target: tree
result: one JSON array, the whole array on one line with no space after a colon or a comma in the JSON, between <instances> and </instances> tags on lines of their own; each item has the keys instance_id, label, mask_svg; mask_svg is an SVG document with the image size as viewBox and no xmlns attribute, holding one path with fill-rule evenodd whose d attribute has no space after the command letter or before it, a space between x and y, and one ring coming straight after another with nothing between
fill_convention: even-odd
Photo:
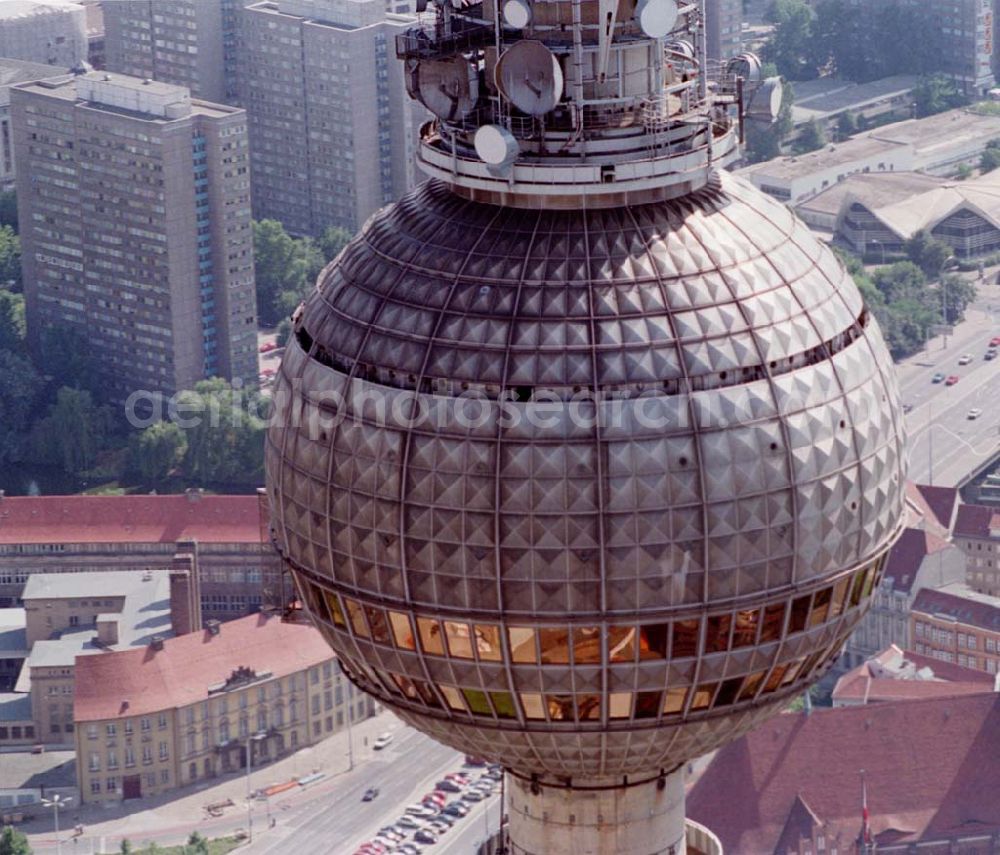
<instances>
[{"instance_id":1,"label":"tree","mask_svg":"<svg viewBox=\"0 0 1000 855\"><path fill-rule=\"evenodd\" d=\"M827 140L824 127L813 118L808 121L803 127L793 145L794 151L799 154L806 153L820 149L826 144Z\"/></svg>"},{"instance_id":2,"label":"tree","mask_svg":"<svg viewBox=\"0 0 1000 855\"><path fill-rule=\"evenodd\" d=\"M278 325L275 340L278 347L282 347L286 346L291 335L293 327L291 319L285 316Z\"/></svg>"},{"instance_id":3,"label":"tree","mask_svg":"<svg viewBox=\"0 0 1000 855\"><path fill-rule=\"evenodd\" d=\"M980 163L980 171L984 174L992 171L1000 166L1000 139L996 139L989 142L981 156Z\"/></svg>"},{"instance_id":4,"label":"tree","mask_svg":"<svg viewBox=\"0 0 1000 855\"><path fill-rule=\"evenodd\" d=\"M164 481L181 462L187 450L188 442L184 431L174 422L160 421L141 431L130 436L128 447L128 471L139 476L147 484L153 484Z\"/></svg>"},{"instance_id":5,"label":"tree","mask_svg":"<svg viewBox=\"0 0 1000 855\"><path fill-rule=\"evenodd\" d=\"M10 226L16 233L18 230L18 218L16 194L12 191L0 192L0 226Z\"/></svg>"},{"instance_id":6,"label":"tree","mask_svg":"<svg viewBox=\"0 0 1000 855\"><path fill-rule=\"evenodd\" d=\"M89 339L82 330L74 326L50 326L41 330L40 337L41 346L36 364L42 373L54 379L56 385L89 390L96 400L103 400L104 389L94 365Z\"/></svg>"},{"instance_id":7,"label":"tree","mask_svg":"<svg viewBox=\"0 0 1000 855\"><path fill-rule=\"evenodd\" d=\"M949 274L942 277L938 287L935 291L936 298L943 307L942 311L944 323L949 324L955 324L964 320L966 310L971 303L975 301L978 292L974 283L959 275Z\"/></svg>"},{"instance_id":8,"label":"tree","mask_svg":"<svg viewBox=\"0 0 1000 855\"><path fill-rule=\"evenodd\" d=\"M917 117L922 118L964 105L968 101L957 89L954 83L946 76L940 73L935 73L921 78L913 90L913 95Z\"/></svg>"},{"instance_id":9,"label":"tree","mask_svg":"<svg viewBox=\"0 0 1000 855\"><path fill-rule=\"evenodd\" d=\"M11 826L5 826L0 834L0 855L32 855L32 851L27 838L23 833L15 829Z\"/></svg>"},{"instance_id":10,"label":"tree","mask_svg":"<svg viewBox=\"0 0 1000 855\"><path fill-rule=\"evenodd\" d=\"M925 230L920 230L905 242L904 249L909 260L920 268L927 278L936 278L941 272L945 264L953 255L953 251L947 243L933 237Z\"/></svg>"},{"instance_id":11,"label":"tree","mask_svg":"<svg viewBox=\"0 0 1000 855\"><path fill-rule=\"evenodd\" d=\"M837 132L840 139L845 139L858 132L859 128L856 114L849 110L840 114L837 118Z\"/></svg>"},{"instance_id":12,"label":"tree","mask_svg":"<svg viewBox=\"0 0 1000 855\"><path fill-rule=\"evenodd\" d=\"M0 463L17 459L22 451L41 380L31 363L26 358L7 350L0 350Z\"/></svg>"},{"instance_id":13,"label":"tree","mask_svg":"<svg viewBox=\"0 0 1000 855\"><path fill-rule=\"evenodd\" d=\"M22 352L24 344L25 332L24 300L22 296L0 288L0 350Z\"/></svg>"},{"instance_id":14,"label":"tree","mask_svg":"<svg viewBox=\"0 0 1000 855\"><path fill-rule=\"evenodd\" d=\"M121 841L119 851L123 855L129 855L133 852L133 848L130 840L126 838Z\"/></svg>"},{"instance_id":15,"label":"tree","mask_svg":"<svg viewBox=\"0 0 1000 855\"><path fill-rule=\"evenodd\" d=\"M812 29L814 15L809 6L802 0L773 0L767 11L767 20L774 25L773 34L764 47L764 59L774 63L780 75L793 80L807 80L817 76L815 61L815 46Z\"/></svg>"},{"instance_id":16,"label":"tree","mask_svg":"<svg viewBox=\"0 0 1000 855\"><path fill-rule=\"evenodd\" d=\"M315 281L317 275L324 265L324 258L319 246L310 238L294 239L285 230L281 223L275 220L264 220L254 223L254 260L257 291L258 313L261 323L265 325L275 325L302 301Z\"/></svg>"},{"instance_id":17,"label":"tree","mask_svg":"<svg viewBox=\"0 0 1000 855\"><path fill-rule=\"evenodd\" d=\"M965 181L973 175L974 171L972 167L966 163L964 163L957 166L955 178L960 181ZM998 159L998 165L1000 165L1000 159Z\"/></svg>"},{"instance_id":18,"label":"tree","mask_svg":"<svg viewBox=\"0 0 1000 855\"><path fill-rule=\"evenodd\" d=\"M209 851L208 841L197 831L193 831L189 837L186 846L186 855L208 855Z\"/></svg>"},{"instance_id":19,"label":"tree","mask_svg":"<svg viewBox=\"0 0 1000 855\"><path fill-rule=\"evenodd\" d=\"M14 229L7 225L2 225L0 229L0 287L6 286L20 288L21 282L21 259L20 240Z\"/></svg>"},{"instance_id":20,"label":"tree","mask_svg":"<svg viewBox=\"0 0 1000 855\"><path fill-rule=\"evenodd\" d=\"M94 466L102 439L112 434L112 416L110 408L98 406L89 391L62 386L57 392L55 402L49 407L48 414L35 425L32 432L33 453L53 464L60 465L66 473L79 474L86 471Z\"/></svg>"},{"instance_id":21,"label":"tree","mask_svg":"<svg viewBox=\"0 0 1000 855\"><path fill-rule=\"evenodd\" d=\"M322 234L317 241L318 246L327 264L334 259L347 244L351 240L352 234L345 229L339 227L329 226Z\"/></svg>"}]
</instances>

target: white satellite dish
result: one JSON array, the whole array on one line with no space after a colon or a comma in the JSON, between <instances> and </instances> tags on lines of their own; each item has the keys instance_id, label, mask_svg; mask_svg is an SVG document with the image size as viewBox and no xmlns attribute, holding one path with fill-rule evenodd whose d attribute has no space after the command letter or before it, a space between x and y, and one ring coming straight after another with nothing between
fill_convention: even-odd
<instances>
[{"instance_id":1,"label":"white satellite dish","mask_svg":"<svg viewBox=\"0 0 1000 855\"><path fill-rule=\"evenodd\" d=\"M772 77L765 80L753 95L745 114L749 120L767 123L772 123L776 121L780 113L783 99L783 85L780 77Z\"/></svg>"},{"instance_id":2,"label":"white satellite dish","mask_svg":"<svg viewBox=\"0 0 1000 855\"><path fill-rule=\"evenodd\" d=\"M474 65L459 55L442 59L418 60L407 68L407 88L411 96L423 103L429 110L440 118L453 121L464 118L473 110L478 99L478 72Z\"/></svg>"},{"instance_id":3,"label":"white satellite dish","mask_svg":"<svg viewBox=\"0 0 1000 855\"><path fill-rule=\"evenodd\" d=\"M510 131L501 126L488 124L480 127L474 135L474 147L479 158L487 164L493 167L503 167L512 164L516 159L519 153L519 145Z\"/></svg>"},{"instance_id":4,"label":"white satellite dish","mask_svg":"<svg viewBox=\"0 0 1000 855\"><path fill-rule=\"evenodd\" d=\"M635 17L645 35L651 38L662 38L669 34L675 27L679 14L678 5L672 0L639 0L635 12Z\"/></svg>"},{"instance_id":5,"label":"white satellite dish","mask_svg":"<svg viewBox=\"0 0 1000 855\"><path fill-rule=\"evenodd\" d=\"M747 52L734 57L727 62L727 69L728 73L734 76L741 77L748 83L759 83L762 78L762 62L756 54Z\"/></svg>"},{"instance_id":6,"label":"white satellite dish","mask_svg":"<svg viewBox=\"0 0 1000 855\"><path fill-rule=\"evenodd\" d=\"M666 50L678 57L688 60L695 60L696 52L693 44L686 40L676 40L667 43Z\"/></svg>"},{"instance_id":7,"label":"white satellite dish","mask_svg":"<svg viewBox=\"0 0 1000 855\"><path fill-rule=\"evenodd\" d=\"M562 70L554 54L541 42L534 40L525 40L514 44L500 56L495 69L495 80L498 91L515 107L528 115L541 116L553 110L562 97L564 81Z\"/></svg>"},{"instance_id":8,"label":"white satellite dish","mask_svg":"<svg viewBox=\"0 0 1000 855\"><path fill-rule=\"evenodd\" d=\"M531 23L532 17L532 9L529 0L506 0L502 6L502 13L504 22L509 26L515 29L524 29Z\"/></svg>"}]
</instances>

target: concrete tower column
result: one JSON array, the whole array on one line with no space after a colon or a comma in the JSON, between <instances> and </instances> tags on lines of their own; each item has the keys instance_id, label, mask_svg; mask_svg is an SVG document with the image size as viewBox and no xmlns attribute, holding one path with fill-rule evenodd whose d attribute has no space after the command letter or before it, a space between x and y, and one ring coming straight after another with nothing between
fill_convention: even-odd
<instances>
[{"instance_id":1,"label":"concrete tower column","mask_svg":"<svg viewBox=\"0 0 1000 855\"><path fill-rule=\"evenodd\" d=\"M507 773L505 785L506 810L508 817L508 850L511 855L551 855L556 852L571 855L686 855L684 773L681 768L661 779L652 779L641 783L624 785L617 781L579 782L572 788L533 782Z\"/></svg>"}]
</instances>

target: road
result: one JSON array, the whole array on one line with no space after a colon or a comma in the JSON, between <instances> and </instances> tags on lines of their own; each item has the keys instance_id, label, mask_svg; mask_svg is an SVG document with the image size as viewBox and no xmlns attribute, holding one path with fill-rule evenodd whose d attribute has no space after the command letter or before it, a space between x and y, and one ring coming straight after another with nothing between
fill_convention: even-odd
<instances>
[{"instance_id":1,"label":"road","mask_svg":"<svg viewBox=\"0 0 1000 855\"><path fill-rule=\"evenodd\" d=\"M989 361L983 359L989 340L995 335L1000 335L1000 293L994 293L997 286L987 286L983 297L968 311L968 321L956 328L953 336L931 340L926 349L898 366L903 403L913 407L906 417L909 436L910 478L916 482L950 486L960 482L968 473L1000 450L1000 359ZM938 372L959 377L959 382L953 386L932 382L933 375ZM984 412L977 420L971 420L966 416L971 408L981 408ZM973 361L964 367L958 364L959 358L966 353L972 355Z\"/></svg>"},{"instance_id":2,"label":"road","mask_svg":"<svg viewBox=\"0 0 1000 855\"><path fill-rule=\"evenodd\" d=\"M408 804L417 802L448 772L462 769L462 755L433 741L401 723L393 731L396 737L389 747L372 755L351 772L339 776L335 792L316 792L315 796L285 806L275 805L276 827L257 834L246 851L255 855L286 855L291 852L301 855L349 855L363 842L372 838L380 827L394 823ZM487 821L497 830L499 797L495 796L488 802L478 804L444 836L439 844L427 850L437 855L471 855L486 836ZM371 802L362 802L362 795L368 787L379 787L380 795ZM266 819L262 817L261 825L266 827Z\"/></svg>"}]
</instances>

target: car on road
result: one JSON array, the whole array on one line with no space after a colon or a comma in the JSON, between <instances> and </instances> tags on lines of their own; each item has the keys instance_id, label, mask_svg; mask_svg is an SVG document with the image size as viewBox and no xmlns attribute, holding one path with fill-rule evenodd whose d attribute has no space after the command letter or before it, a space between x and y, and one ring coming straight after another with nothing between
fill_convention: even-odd
<instances>
[{"instance_id":1,"label":"car on road","mask_svg":"<svg viewBox=\"0 0 1000 855\"><path fill-rule=\"evenodd\" d=\"M378 796L380 792L379 788L375 787L370 787L365 790L362 797L362 801L368 802L374 800Z\"/></svg>"},{"instance_id":2,"label":"car on road","mask_svg":"<svg viewBox=\"0 0 1000 855\"><path fill-rule=\"evenodd\" d=\"M414 841L427 845L432 845L436 843L438 839L436 835L430 831L425 829L420 829L414 835Z\"/></svg>"},{"instance_id":3,"label":"car on road","mask_svg":"<svg viewBox=\"0 0 1000 855\"><path fill-rule=\"evenodd\" d=\"M265 354L277 349L279 348L277 342L272 340L264 343L260 346L259 351L261 354Z\"/></svg>"},{"instance_id":4,"label":"car on road","mask_svg":"<svg viewBox=\"0 0 1000 855\"><path fill-rule=\"evenodd\" d=\"M414 817L433 817L439 811L424 804L417 804L406 807L404 813Z\"/></svg>"},{"instance_id":5,"label":"car on road","mask_svg":"<svg viewBox=\"0 0 1000 855\"><path fill-rule=\"evenodd\" d=\"M967 419L972 420L978 419L979 417L983 415L983 409L977 407L975 408L971 408L967 413Z\"/></svg>"},{"instance_id":6,"label":"car on road","mask_svg":"<svg viewBox=\"0 0 1000 855\"><path fill-rule=\"evenodd\" d=\"M405 837L404 833L394 826L386 826L378 830L377 836L382 837L386 837L397 842L402 841Z\"/></svg>"},{"instance_id":7,"label":"car on road","mask_svg":"<svg viewBox=\"0 0 1000 855\"><path fill-rule=\"evenodd\" d=\"M959 366L963 366L969 364L974 360L972 354L966 353L961 356L958 361Z\"/></svg>"},{"instance_id":8,"label":"car on road","mask_svg":"<svg viewBox=\"0 0 1000 855\"><path fill-rule=\"evenodd\" d=\"M941 372L936 372L932 377L932 383L939 383L943 382L946 378L945 374Z\"/></svg>"},{"instance_id":9,"label":"car on road","mask_svg":"<svg viewBox=\"0 0 1000 855\"><path fill-rule=\"evenodd\" d=\"M469 774L462 772L453 772L445 775L445 779L463 785L467 784L471 780Z\"/></svg>"},{"instance_id":10,"label":"car on road","mask_svg":"<svg viewBox=\"0 0 1000 855\"><path fill-rule=\"evenodd\" d=\"M394 850L395 855L420 855L421 849L412 843L406 843L402 844Z\"/></svg>"},{"instance_id":11,"label":"car on road","mask_svg":"<svg viewBox=\"0 0 1000 855\"><path fill-rule=\"evenodd\" d=\"M474 789L470 789L462 795L462 800L475 802L482 801L486 796L480 790Z\"/></svg>"},{"instance_id":12,"label":"car on road","mask_svg":"<svg viewBox=\"0 0 1000 855\"><path fill-rule=\"evenodd\" d=\"M956 375L949 375L945 381L945 386L952 386L958 383L960 378Z\"/></svg>"},{"instance_id":13,"label":"car on road","mask_svg":"<svg viewBox=\"0 0 1000 855\"><path fill-rule=\"evenodd\" d=\"M1000 336L995 336L990 340L989 345L991 348L996 347L1000 347Z\"/></svg>"},{"instance_id":14,"label":"car on road","mask_svg":"<svg viewBox=\"0 0 1000 855\"><path fill-rule=\"evenodd\" d=\"M905 403L903 406L903 410L904 414L907 414L913 410L914 406L912 403Z\"/></svg>"},{"instance_id":15,"label":"car on road","mask_svg":"<svg viewBox=\"0 0 1000 855\"><path fill-rule=\"evenodd\" d=\"M461 801L457 800L446 805L442 812L460 818L466 816L469 812L469 807Z\"/></svg>"},{"instance_id":16,"label":"car on road","mask_svg":"<svg viewBox=\"0 0 1000 855\"><path fill-rule=\"evenodd\" d=\"M486 759L481 757L470 755L465 755L465 765L475 767L482 767L487 765Z\"/></svg>"},{"instance_id":17,"label":"car on road","mask_svg":"<svg viewBox=\"0 0 1000 855\"><path fill-rule=\"evenodd\" d=\"M393 740L393 735L388 732L384 732L379 734L374 741L373 746L374 750L381 750L388 746Z\"/></svg>"},{"instance_id":18,"label":"car on road","mask_svg":"<svg viewBox=\"0 0 1000 855\"><path fill-rule=\"evenodd\" d=\"M435 788L440 791L452 793L456 793L461 792L461 786L454 781L448 779L444 779L435 783Z\"/></svg>"},{"instance_id":19,"label":"car on road","mask_svg":"<svg viewBox=\"0 0 1000 855\"><path fill-rule=\"evenodd\" d=\"M428 829L434 834L441 835L447 832L451 826L447 823L441 820L434 820L430 822Z\"/></svg>"},{"instance_id":20,"label":"car on road","mask_svg":"<svg viewBox=\"0 0 1000 855\"><path fill-rule=\"evenodd\" d=\"M996 348L989 348L984 355L984 360L989 361L994 360L997 356L998 352Z\"/></svg>"}]
</instances>

